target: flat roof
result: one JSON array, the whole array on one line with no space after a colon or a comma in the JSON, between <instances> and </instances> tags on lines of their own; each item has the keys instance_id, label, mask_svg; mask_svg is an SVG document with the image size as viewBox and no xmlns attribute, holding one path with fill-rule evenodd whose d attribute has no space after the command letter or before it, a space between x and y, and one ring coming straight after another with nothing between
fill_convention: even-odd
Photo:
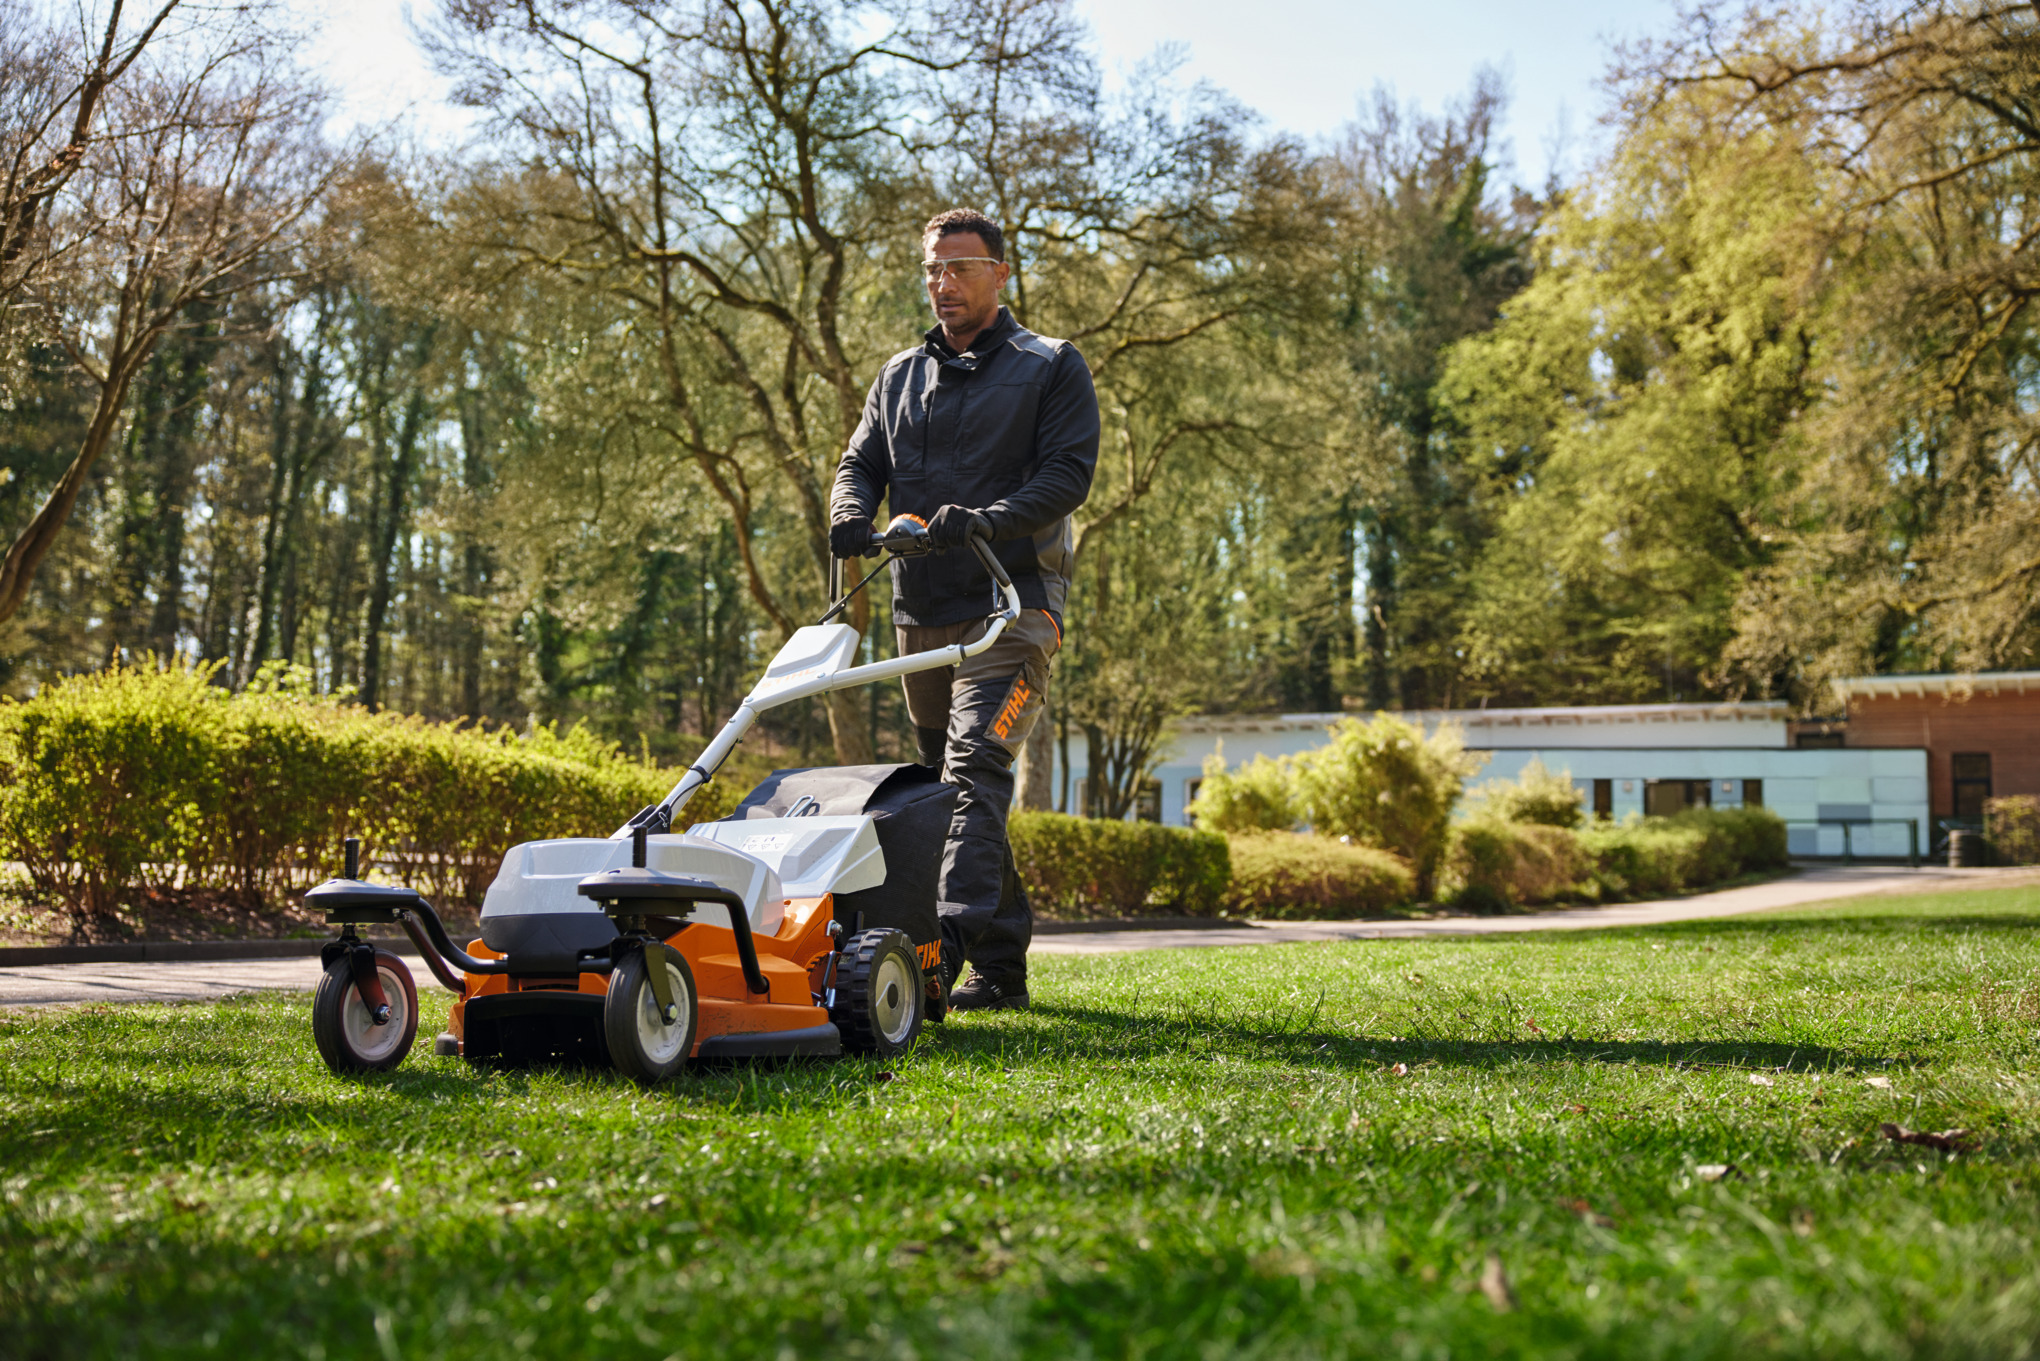
<instances>
[{"instance_id":1,"label":"flat roof","mask_svg":"<svg viewBox=\"0 0 2040 1361\"><path fill-rule=\"evenodd\" d=\"M1832 681L1833 692L1845 703L1854 697L1862 699L1940 696L1964 700L1976 694L2040 693L2040 671L2005 672L1918 674L1841 678Z\"/></svg>"},{"instance_id":2,"label":"flat roof","mask_svg":"<svg viewBox=\"0 0 2040 1361\"><path fill-rule=\"evenodd\" d=\"M1789 715L1786 701L1776 701L1478 709L1402 711L1395 716L1426 726L1452 721L1468 731L1499 728L1574 728L1593 725L1646 724L1768 723L1783 722ZM1182 735L1321 730L1345 718L1365 718L1360 714L1334 713L1295 713L1274 715L1209 715L1188 717L1178 722L1177 731ZM2038 686L2040 673L2033 673Z\"/></svg>"}]
</instances>

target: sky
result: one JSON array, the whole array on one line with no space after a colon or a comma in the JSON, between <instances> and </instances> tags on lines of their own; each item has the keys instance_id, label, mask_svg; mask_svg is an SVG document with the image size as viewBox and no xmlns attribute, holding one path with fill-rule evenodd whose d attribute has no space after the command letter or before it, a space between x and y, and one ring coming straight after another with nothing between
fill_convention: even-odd
<instances>
[{"instance_id":1,"label":"sky","mask_svg":"<svg viewBox=\"0 0 2040 1361\"><path fill-rule=\"evenodd\" d=\"M1265 115L1269 127L1310 137L1329 136L1353 118L1378 85L1390 88L1398 99L1436 113L1467 90L1476 67L1490 64L1503 72L1513 97L1508 126L1518 183L1542 185L1561 139L1565 148L1556 167L1561 175L1577 172L1591 153L1602 96L1598 85L1613 41L1662 29L1672 18L1669 0L1292 0L1284 6L1242 4L1240 0L1074 0L1095 29L1107 73L1138 63L1164 44L1181 44L1183 78L1209 80ZM291 10L323 27L309 54L313 65L339 85L348 117L377 120L409 109L430 141L458 135L468 118L444 105L444 90L409 37L410 0L283 0ZM415 0L418 14L428 14L433 0Z\"/></svg>"}]
</instances>

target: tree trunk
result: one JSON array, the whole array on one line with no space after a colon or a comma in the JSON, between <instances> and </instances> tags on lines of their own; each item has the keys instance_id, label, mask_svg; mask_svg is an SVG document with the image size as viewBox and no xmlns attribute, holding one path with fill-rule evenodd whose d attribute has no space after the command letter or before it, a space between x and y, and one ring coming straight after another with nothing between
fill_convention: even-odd
<instances>
[{"instance_id":1,"label":"tree trunk","mask_svg":"<svg viewBox=\"0 0 2040 1361\"><path fill-rule=\"evenodd\" d=\"M392 559L403 524L407 492L422 422L426 414L424 392L414 388L407 403L388 474L387 505L373 545L372 584L366 618L361 700L372 710L380 710L383 684L382 650L384 627L392 591Z\"/></svg>"},{"instance_id":2,"label":"tree trunk","mask_svg":"<svg viewBox=\"0 0 2040 1361\"><path fill-rule=\"evenodd\" d=\"M868 716L854 691L835 691L828 694L826 708L837 764L842 765L867 765L877 762ZM871 610L868 593L860 592L842 618L862 635L869 627Z\"/></svg>"},{"instance_id":3,"label":"tree trunk","mask_svg":"<svg viewBox=\"0 0 2040 1361\"><path fill-rule=\"evenodd\" d=\"M1019 759L1016 798L1016 807L1026 811L1050 811L1054 802L1053 779L1055 735L1053 726L1044 714L1037 721L1024 746Z\"/></svg>"},{"instance_id":4,"label":"tree trunk","mask_svg":"<svg viewBox=\"0 0 2040 1361\"><path fill-rule=\"evenodd\" d=\"M92 469L109 444L119 421L132 375L156 342L153 335L117 367L110 366L80 449L41 508L15 538L0 565L0 624L13 617L20 609L39 566L60 534Z\"/></svg>"}]
</instances>

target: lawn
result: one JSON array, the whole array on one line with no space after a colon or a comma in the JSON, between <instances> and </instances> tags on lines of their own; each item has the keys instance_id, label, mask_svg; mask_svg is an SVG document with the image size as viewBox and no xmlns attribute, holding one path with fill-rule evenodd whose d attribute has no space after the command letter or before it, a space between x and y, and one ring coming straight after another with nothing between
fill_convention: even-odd
<instances>
[{"instance_id":1,"label":"lawn","mask_svg":"<svg viewBox=\"0 0 2040 1361\"><path fill-rule=\"evenodd\" d=\"M305 996L0 1016L0 1356L905 1356L2030 1356L2040 1347L2040 1075L2040 889L1895 898L1650 930L1042 958L1034 970L1035 1011L953 1021L902 1061L702 1073L644 1094L603 1073L486 1074L420 1051L388 1079L335 1081L312 1052ZM1882 1124L1974 1131L1973 1154L1890 1143ZM435 995L420 1050L443 1017Z\"/></svg>"}]
</instances>

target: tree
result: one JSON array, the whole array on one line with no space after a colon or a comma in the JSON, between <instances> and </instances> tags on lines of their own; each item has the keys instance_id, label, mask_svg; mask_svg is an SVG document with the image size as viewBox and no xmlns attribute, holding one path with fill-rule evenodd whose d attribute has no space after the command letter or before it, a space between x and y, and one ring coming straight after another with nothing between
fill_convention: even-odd
<instances>
[{"instance_id":1,"label":"tree","mask_svg":"<svg viewBox=\"0 0 2040 1361\"><path fill-rule=\"evenodd\" d=\"M1779 493L1794 478L1793 424L1816 397L1815 321L1808 292L1819 272L1805 227L1821 196L1799 139L1779 131L1724 138L1715 128L1721 96L1695 91L1632 122L1590 183L1570 194L1543 229L1538 274L1490 331L1464 341L1453 354L1439 392L1465 436L1470 474L1486 482L1493 535L1458 578L1468 595L1456 640L1466 653L1466 692L1505 703L1614 703L1718 693L1715 669L1733 631L1732 606L1745 579L1770 559Z\"/></svg>"},{"instance_id":2,"label":"tree","mask_svg":"<svg viewBox=\"0 0 2040 1361\"><path fill-rule=\"evenodd\" d=\"M252 29L236 24L130 75L100 97L110 132L88 148L51 214L49 257L65 260L62 271L45 266L29 283L36 317L95 392L95 406L80 447L43 505L0 559L0 622L18 611L34 575L122 420L130 385L166 334L205 308L216 308L234 294L302 268L295 234L341 167L310 134L317 99L284 64L282 52Z\"/></svg>"},{"instance_id":3,"label":"tree","mask_svg":"<svg viewBox=\"0 0 2040 1361\"><path fill-rule=\"evenodd\" d=\"M0 0L0 347L8 348L8 330L28 291L46 271L59 267L60 242L51 232L51 216L58 199L96 147L110 135L102 117L102 102L160 32L179 0L169 0L130 31L124 0L110 2L96 47L88 49L35 11L30 0ZM13 356L0 352L0 363L11 363Z\"/></svg>"},{"instance_id":4,"label":"tree","mask_svg":"<svg viewBox=\"0 0 2040 1361\"><path fill-rule=\"evenodd\" d=\"M1670 41L1634 54L1635 105L1707 103L1715 138L1799 138L1824 196L1803 227L1820 245L1822 319L1816 356L1822 401L1795 424L1806 468L1776 518L1780 550L1747 579L1722 674L1734 684L1824 704L1826 677L1850 672L2029 666L2040 653L2040 488L2035 483L2036 419L2029 396L2040 357L2032 186L2040 172L2040 18L2029 5L1914 0L1848 10L1824 24L1761 7L1703 6Z\"/></svg>"},{"instance_id":5,"label":"tree","mask_svg":"<svg viewBox=\"0 0 2040 1361\"><path fill-rule=\"evenodd\" d=\"M1386 92L1378 92L1371 117L1350 130L1335 165L1357 222L1337 273L1340 326L1356 379L1365 461L1347 506L1357 517L1327 523L1335 542L1356 536L1364 567L1361 681L1369 708L1450 706L1463 695L1458 632L1466 607L1467 566L1478 554L1489 530L1489 483L1510 473L1469 456L1453 410L1438 389L1452 344L1486 329L1531 275L1530 231L1543 207L1527 195L1497 193L1491 144L1507 99L1498 76L1483 70L1463 105L1434 120L1399 110Z\"/></svg>"}]
</instances>

